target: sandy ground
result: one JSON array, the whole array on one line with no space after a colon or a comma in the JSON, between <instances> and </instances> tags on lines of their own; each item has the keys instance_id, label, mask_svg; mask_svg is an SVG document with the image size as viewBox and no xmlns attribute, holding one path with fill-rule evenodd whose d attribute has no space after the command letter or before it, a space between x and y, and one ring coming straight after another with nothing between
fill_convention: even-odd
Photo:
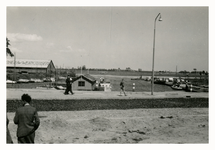
<instances>
[{"instance_id":1,"label":"sandy ground","mask_svg":"<svg viewBox=\"0 0 215 150\"><path fill-rule=\"evenodd\" d=\"M81 144L86 143L126 143L130 144L131 143L209 143L209 121L208 114L209 116L208 108L169 108L167 109L143 109L121 110L102 110L80 111L56 111L38 112L41 120L41 124L36 133L35 143L53 144L56 143L77 143ZM8 117L10 121L9 128L14 143L17 143L16 134L16 126L13 122L14 113L7 113Z\"/></svg>"}]
</instances>

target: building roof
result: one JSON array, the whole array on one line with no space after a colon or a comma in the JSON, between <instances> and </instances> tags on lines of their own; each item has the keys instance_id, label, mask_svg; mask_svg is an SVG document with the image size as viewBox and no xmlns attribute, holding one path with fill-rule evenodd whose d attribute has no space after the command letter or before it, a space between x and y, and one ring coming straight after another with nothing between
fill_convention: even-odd
<instances>
[{"instance_id":1,"label":"building roof","mask_svg":"<svg viewBox=\"0 0 215 150\"><path fill-rule=\"evenodd\" d=\"M26 60L16 59L15 63L14 65L14 60L12 59L7 59L7 67L12 67L16 66L16 67L31 68L47 68L48 66L52 61L50 60Z\"/></svg>"},{"instance_id":2,"label":"building roof","mask_svg":"<svg viewBox=\"0 0 215 150\"><path fill-rule=\"evenodd\" d=\"M96 79L92 76L88 74L84 74L86 75L81 75L76 78L75 78L73 82L74 82L79 79L82 78L91 83L92 84L94 84L96 81Z\"/></svg>"}]
</instances>

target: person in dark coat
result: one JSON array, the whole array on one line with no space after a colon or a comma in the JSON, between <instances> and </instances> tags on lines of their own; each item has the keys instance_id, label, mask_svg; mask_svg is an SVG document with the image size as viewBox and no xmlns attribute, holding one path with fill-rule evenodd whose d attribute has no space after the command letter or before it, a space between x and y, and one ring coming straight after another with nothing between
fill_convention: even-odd
<instances>
[{"instance_id":1,"label":"person in dark coat","mask_svg":"<svg viewBox=\"0 0 215 150\"><path fill-rule=\"evenodd\" d=\"M14 120L13 120L16 125L18 125L17 131L18 143L24 144L26 143L33 144L34 142L35 136L35 132L38 128L40 124L40 120L38 116L38 114L36 108L30 105L31 101L31 97L27 94L23 94L21 98L23 103L23 106L18 108L16 111L15 115Z\"/></svg>"},{"instance_id":2,"label":"person in dark coat","mask_svg":"<svg viewBox=\"0 0 215 150\"><path fill-rule=\"evenodd\" d=\"M120 83L120 96L122 92L123 92L125 96L127 96L125 92L124 81L124 79L122 79L122 81Z\"/></svg>"},{"instance_id":3,"label":"person in dark coat","mask_svg":"<svg viewBox=\"0 0 215 150\"><path fill-rule=\"evenodd\" d=\"M66 89L64 93L65 95L69 94L69 92L73 95L74 94L72 90L72 87L71 82L72 82L70 78L70 75L68 75L66 81Z\"/></svg>"},{"instance_id":4,"label":"person in dark coat","mask_svg":"<svg viewBox=\"0 0 215 150\"><path fill-rule=\"evenodd\" d=\"M8 127L9 121L8 117L6 118L7 120L6 119L7 123L7 131L6 131L7 133L6 137L7 135L7 140L6 138L7 142L6 140L7 144L12 144L13 142L13 140L12 140L10 132Z\"/></svg>"}]
</instances>

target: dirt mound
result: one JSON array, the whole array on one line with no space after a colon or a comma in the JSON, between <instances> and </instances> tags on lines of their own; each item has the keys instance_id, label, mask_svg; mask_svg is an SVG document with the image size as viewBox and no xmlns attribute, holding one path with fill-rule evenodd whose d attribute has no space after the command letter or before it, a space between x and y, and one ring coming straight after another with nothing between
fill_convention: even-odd
<instances>
[{"instance_id":1,"label":"dirt mound","mask_svg":"<svg viewBox=\"0 0 215 150\"><path fill-rule=\"evenodd\" d=\"M51 128L56 129L57 128L68 127L69 125L69 124L66 120L61 118L57 116L55 118L51 119L44 120L44 121L43 125L48 127Z\"/></svg>"},{"instance_id":2,"label":"dirt mound","mask_svg":"<svg viewBox=\"0 0 215 150\"><path fill-rule=\"evenodd\" d=\"M104 131L108 129L109 128L111 128L111 123L109 119L99 117L95 117L97 118L94 118L88 121L93 125L93 130L100 130Z\"/></svg>"},{"instance_id":3,"label":"dirt mound","mask_svg":"<svg viewBox=\"0 0 215 150\"><path fill-rule=\"evenodd\" d=\"M69 132L70 130L70 123L66 120L61 117L60 117L57 115L52 118L46 118L42 119L41 118L42 122L36 133L36 137L39 143L47 143L51 144L56 143L65 143L66 140L64 136L66 132ZM52 132L56 133L54 137ZM44 128L43 129L43 130L40 129Z\"/></svg>"}]
</instances>

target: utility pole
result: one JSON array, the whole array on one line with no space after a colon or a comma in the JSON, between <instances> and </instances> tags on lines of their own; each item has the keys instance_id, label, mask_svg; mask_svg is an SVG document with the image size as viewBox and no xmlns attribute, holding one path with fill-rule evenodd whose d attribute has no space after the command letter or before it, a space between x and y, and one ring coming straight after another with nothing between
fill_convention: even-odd
<instances>
[{"instance_id":1,"label":"utility pole","mask_svg":"<svg viewBox=\"0 0 215 150\"><path fill-rule=\"evenodd\" d=\"M151 95L153 95L154 89L154 65L155 51L155 37L156 33L155 35L156 27L156 22L158 17L159 17L158 21L162 21L161 14L159 13L156 17L154 21L154 29L153 44L153 52L152 67L152 72L151 87Z\"/></svg>"}]
</instances>

